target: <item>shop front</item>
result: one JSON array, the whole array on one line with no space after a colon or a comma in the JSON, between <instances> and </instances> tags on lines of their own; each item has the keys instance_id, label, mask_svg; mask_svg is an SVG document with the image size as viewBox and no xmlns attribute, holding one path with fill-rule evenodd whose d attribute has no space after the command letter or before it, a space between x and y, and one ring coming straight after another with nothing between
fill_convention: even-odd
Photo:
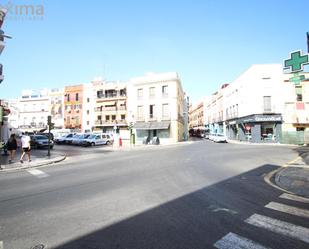
<instances>
[{"instance_id":1,"label":"shop front","mask_svg":"<svg viewBox=\"0 0 309 249\"><path fill-rule=\"evenodd\" d=\"M226 132L229 139L234 140L245 141L255 143L277 143L280 141L280 137L282 125L282 116L279 114L255 114L257 115L252 115L232 120L227 121L226 126Z\"/></svg>"}]
</instances>

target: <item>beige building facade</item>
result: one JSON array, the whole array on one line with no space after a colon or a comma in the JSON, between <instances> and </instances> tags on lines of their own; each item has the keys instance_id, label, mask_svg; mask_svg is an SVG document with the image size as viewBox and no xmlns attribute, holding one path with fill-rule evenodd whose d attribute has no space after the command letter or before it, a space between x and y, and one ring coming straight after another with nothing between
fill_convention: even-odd
<instances>
[{"instance_id":1,"label":"beige building facade","mask_svg":"<svg viewBox=\"0 0 309 249\"><path fill-rule=\"evenodd\" d=\"M180 78L178 74L174 72L170 73L151 74L141 77L131 79L128 88L128 109L129 121L133 124L135 136L136 144L149 143L153 142L154 138L158 138L161 144L167 144L181 141L185 138L184 123L188 121L184 117L184 93L182 87Z\"/></svg>"}]
</instances>

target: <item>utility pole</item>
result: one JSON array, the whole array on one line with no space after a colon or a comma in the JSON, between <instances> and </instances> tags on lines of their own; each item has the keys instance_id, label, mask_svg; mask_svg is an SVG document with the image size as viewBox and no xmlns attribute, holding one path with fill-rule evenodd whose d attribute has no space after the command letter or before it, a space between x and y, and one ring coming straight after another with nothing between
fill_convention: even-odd
<instances>
[{"instance_id":1,"label":"utility pole","mask_svg":"<svg viewBox=\"0 0 309 249\"><path fill-rule=\"evenodd\" d=\"M52 118L49 114L47 122L48 128L48 152L47 156L50 157L51 153L50 155L50 143L51 135L51 131L54 127L54 123L52 123Z\"/></svg>"}]
</instances>

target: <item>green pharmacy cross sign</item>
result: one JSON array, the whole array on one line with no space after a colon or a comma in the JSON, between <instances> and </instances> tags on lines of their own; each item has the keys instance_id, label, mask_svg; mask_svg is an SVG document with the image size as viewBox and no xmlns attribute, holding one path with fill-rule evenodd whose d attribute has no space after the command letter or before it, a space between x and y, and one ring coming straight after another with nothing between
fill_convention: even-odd
<instances>
[{"instance_id":1,"label":"green pharmacy cross sign","mask_svg":"<svg viewBox=\"0 0 309 249\"><path fill-rule=\"evenodd\" d=\"M294 73L294 76L293 77L289 79L289 81L294 83L296 85L300 85L300 82L304 80L305 80L305 76L303 75L299 75L299 73Z\"/></svg>"},{"instance_id":2,"label":"green pharmacy cross sign","mask_svg":"<svg viewBox=\"0 0 309 249\"><path fill-rule=\"evenodd\" d=\"M304 65L309 64L309 58L308 54L306 55L302 55L302 51L300 50L293 52L290 53L290 58L286 60L284 60L284 65L285 69L286 69L290 68L292 73L303 71L303 69Z\"/></svg>"}]
</instances>

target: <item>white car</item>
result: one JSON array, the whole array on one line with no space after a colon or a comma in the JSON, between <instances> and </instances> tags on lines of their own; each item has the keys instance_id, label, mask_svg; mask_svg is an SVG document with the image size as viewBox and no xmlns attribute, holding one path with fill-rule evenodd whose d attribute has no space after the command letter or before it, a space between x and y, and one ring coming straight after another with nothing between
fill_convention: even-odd
<instances>
[{"instance_id":1,"label":"white car","mask_svg":"<svg viewBox=\"0 0 309 249\"><path fill-rule=\"evenodd\" d=\"M94 134L85 139L84 138L83 144L84 146L88 146L105 145L112 144L112 140L109 134Z\"/></svg>"},{"instance_id":2,"label":"white car","mask_svg":"<svg viewBox=\"0 0 309 249\"><path fill-rule=\"evenodd\" d=\"M73 139L71 138L75 135L72 133L62 136L56 138L55 141L57 144L65 144L68 139Z\"/></svg>"},{"instance_id":3,"label":"white car","mask_svg":"<svg viewBox=\"0 0 309 249\"><path fill-rule=\"evenodd\" d=\"M85 140L89 138L92 134L88 133L89 134L81 134L76 137L73 137L72 144L75 145L82 145Z\"/></svg>"},{"instance_id":4,"label":"white car","mask_svg":"<svg viewBox=\"0 0 309 249\"><path fill-rule=\"evenodd\" d=\"M221 143L227 142L227 139L225 135L223 134L215 134L213 140L214 142L218 143L223 142Z\"/></svg>"}]
</instances>

